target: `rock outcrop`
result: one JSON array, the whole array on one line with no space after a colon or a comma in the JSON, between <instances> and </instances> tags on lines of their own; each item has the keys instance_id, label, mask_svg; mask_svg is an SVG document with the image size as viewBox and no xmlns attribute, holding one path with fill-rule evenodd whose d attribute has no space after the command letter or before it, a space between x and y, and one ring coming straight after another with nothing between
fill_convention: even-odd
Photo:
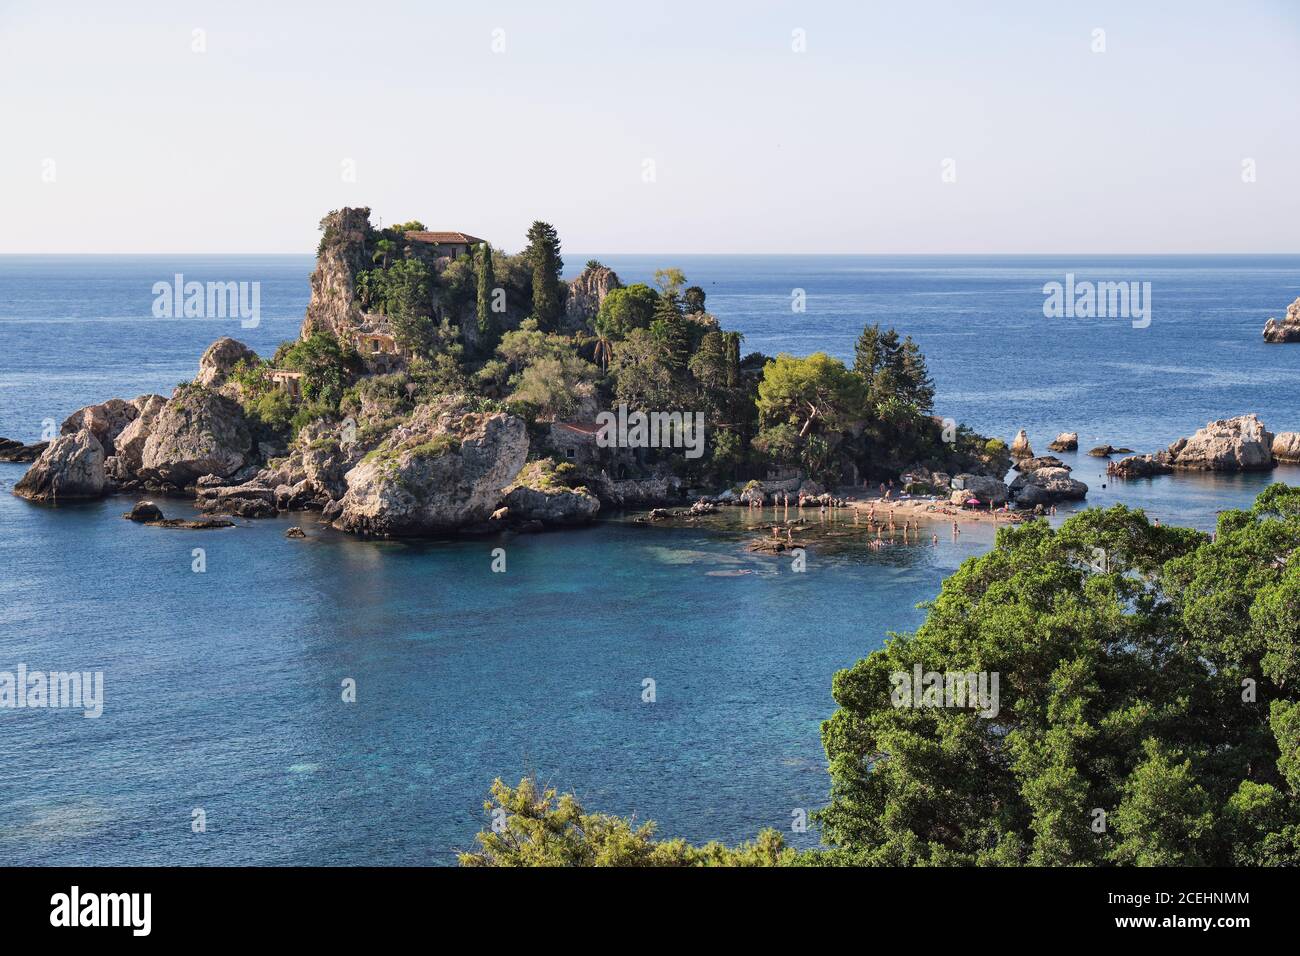
<instances>
[{"instance_id":1,"label":"rock outcrop","mask_svg":"<svg viewBox=\"0 0 1300 956\"><path fill-rule=\"evenodd\" d=\"M14 493L30 500L51 503L82 499L97 499L105 494L104 449L90 429L82 429L74 433L56 438L15 485Z\"/></svg>"},{"instance_id":2,"label":"rock outcrop","mask_svg":"<svg viewBox=\"0 0 1300 956\"><path fill-rule=\"evenodd\" d=\"M19 463L28 463L33 462L48 448L49 442L40 442L28 444L5 438L0 438L0 461Z\"/></svg>"},{"instance_id":3,"label":"rock outcrop","mask_svg":"<svg viewBox=\"0 0 1300 956\"><path fill-rule=\"evenodd\" d=\"M1173 470L1168 463L1164 452L1153 455L1147 454L1134 456L1110 463L1107 467L1107 474L1118 478L1142 478L1171 473Z\"/></svg>"},{"instance_id":4,"label":"rock outcrop","mask_svg":"<svg viewBox=\"0 0 1300 956\"><path fill-rule=\"evenodd\" d=\"M1297 298L1287 309L1284 319L1280 322L1274 318L1268 319L1263 330L1263 336L1266 343L1275 344L1282 344L1300 341L1300 298Z\"/></svg>"},{"instance_id":5,"label":"rock outcrop","mask_svg":"<svg viewBox=\"0 0 1300 956\"><path fill-rule=\"evenodd\" d=\"M1300 432L1283 432L1274 436L1272 447L1273 457L1278 461L1293 463L1300 462Z\"/></svg>"},{"instance_id":6,"label":"rock outcrop","mask_svg":"<svg viewBox=\"0 0 1300 956\"><path fill-rule=\"evenodd\" d=\"M378 536L400 536L444 533L487 520L498 507L504 488L513 480L525 463L529 444L524 421L506 413L469 413L463 399L453 397L417 407L409 419L392 430L382 443L346 475L347 492L341 502L341 513L334 525L342 530Z\"/></svg>"},{"instance_id":7,"label":"rock outcrop","mask_svg":"<svg viewBox=\"0 0 1300 956\"><path fill-rule=\"evenodd\" d=\"M964 503L973 497L984 505L1000 505L1007 501L1009 496L1009 488L1005 483L997 479L969 474L961 474L953 478L950 499L953 503Z\"/></svg>"},{"instance_id":8,"label":"rock outcrop","mask_svg":"<svg viewBox=\"0 0 1300 956\"><path fill-rule=\"evenodd\" d=\"M311 295L300 334L305 339L314 332L325 331L344 333L361 325L361 312L355 296L355 276L361 270L369 267L366 254L366 242L370 231L369 208L344 208L331 212L321 220L322 237L319 246L316 266L310 278Z\"/></svg>"},{"instance_id":9,"label":"rock outcrop","mask_svg":"<svg viewBox=\"0 0 1300 956\"><path fill-rule=\"evenodd\" d=\"M1059 434L1048 446L1050 451L1058 452L1075 451L1078 447L1078 436L1077 432L1065 432Z\"/></svg>"},{"instance_id":10,"label":"rock outcrop","mask_svg":"<svg viewBox=\"0 0 1300 956\"><path fill-rule=\"evenodd\" d=\"M139 478L183 487L206 475L230 477L250 463L253 449L253 442L241 408L236 402L202 386L191 385L178 388L172 398L158 412L142 448Z\"/></svg>"},{"instance_id":11,"label":"rock outcrop","mask_svg":"<svg viewBox=\"0 0 1300 956\"><path fill-rule=\"evenodd\" d=\"M512 522L537 520L548 526L562 526L589 523L600 509L600 501L584 487L572 488L555 482L544 462L532 462L522 470L508 489L503 502L508 514L502 517Z\"/></svg>"},{"instance_id":12,"label":"rock outcrop","mask_svg":"<svg viewBox=\"0 0 1300 956\"><path fill-rule=\"evenodd\" d=\"M132 478L138 473L142 465L144 448L155 421L167 402L163 396L152 394L138 397L133 403L139 413L116 438L114 456L107 461L106 468L110 477L120 480Z\"/></svg>"},{"instance_id":13,"label":"rock outcrop","mask_svg":"<svg viewBox=\"0 0 1300 956\"><path fill-rule=\"evenodd\" d=\"M1010 448L1010 454L1013 459L1030 458L1034 455L1025 430L1021 428L1016 435Z\"/></svg>"},{"instance_id":14,"label":"rock outcrop","mask_svg":"<svg viewBox=\"0 0 1300 956\"><path fill-rule=\"evenodd\" d=\"M90 431L99 442L105 456L114 454L114 443L120 434L138 416L138 409L133 403L115 398L102 403L84 407L73 413L61 426L61 435L69 435L74 434L84 429Z\"/></svg>"},{"instance_id":15,"label":"rock outcrop","mask_svg":"<svg viewBox=\"0 0 1300 956\"><path fill-rule=\"evenodd\" d=\"M226 384L229 374L241 360L254 365L261 361L256 352L244 344L230 337L222 337L211 344L205 351L200 359L198 375L195 380L196 384L216 389Z\"/></svg>"},{"instance_id":16,"label":"rock outcrop","mask_svg":"<svg viewBox=\"0 0 1300 956\"><path fill-rule=\"evenodd\" d=\"M1021 459L1012 466L1014 470L1023 473L1028 473L1043 468L1065 468L1070 470L1061 459L1051 455Z\"/></svg>"},{"instance_id":17,"label":"rock outcrop","mask_svg":"<svg viewBox=\"0 0 1300 956\"><path fill-rule=\"evenodd\" d=\"M610 291L621 287L621 282L613 270L599 264L589 264L579 276L569 283L565 312L566 331L594 330L594 321L602 303Z\"/></svg>"},{"instance_id":18,"label":"rock outcrop","mask_svg":"<svg viewBox=\"0 0 1300 956\"><path fill-rule=\"evenodd\" d=\"M1086 484L1070 477L1071 468L1061 465L1046 465L1022 472L1011 484L1010 493L1018 506L1033 507L1041 504L1045 505L1067 500L1081 500L1086 497L1089 488Z\"/></svg>"},{"instance_id":19,"label":"rock outcrop","mask_svg":"<svg viewBox=\"0 0 1300 956\"><path fill-rule=\"evenodd\" d=\"M1258 471L1274 468L1273 449L1274 435L1267 431L1257 415L1251 414L1211 422L1188 438L1179 439L1167 448L1167 463L1175 469L1223 471Z\"/></svg>"}]
</instances>

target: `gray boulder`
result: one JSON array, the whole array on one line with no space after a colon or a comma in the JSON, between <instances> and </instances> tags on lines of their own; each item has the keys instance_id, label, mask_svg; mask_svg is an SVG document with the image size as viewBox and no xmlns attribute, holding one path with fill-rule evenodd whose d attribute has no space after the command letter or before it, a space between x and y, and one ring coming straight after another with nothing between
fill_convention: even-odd
<instances>
[{"instance_id":1,"label":"gray boulder","mask_svg":"<svg viewBox=\"0 0 1300 956\"><path fill-rule=\"evenodd\" d=\"M158 413L143 446L139 474L144 478L182 487L205 475L232 476L250 462L253 443L241 407L235 402L207 388L199 386L185 386L180 388Z\"/></svg>"},{"instance_id":2,"label":"gray boulder","mask_svg":"<svg viewBox=\"0 0 1300 956\"><path fill-rule=\"evenodd\" d=\"M959 474L952 479L952 491L950 497L954 503L962 503L973 497L979 500L981 504L999 505L1007 501L1009 496L1009 488L1005 483L997 479L969 474Z\"/></svg>"},{"instance_id":3,"label":"gray boulder","mask_svg":"<svg viewBox=\"0 0 1300 956\"><path fill-rule=\"evenodd\" d=\"M525 422L512 414L470 412L463 397L450 397L417 407L409 419L392 430L382 443L346 474L347 491L341 502L342 511L335 525L342 530L378 536L400 536L444 533L486 521L499 505L503 492L523 467L529 449Z\"/></svg>"},{"instance_id":4,"label":"gray boulder","mask_svg":"<svg viewBox=\"0 0 1300 956\"><path fill-rule=\"evenodd\" d=\"M101 498L105 493L105 457L102 445L89 429L83 429L74 433L56 438L15 485L13 493L30 500L49 503L72 500Z\"/></svg>"},{"instance_id":5,"label":"gray boulder","mask_svg":"<svg viewBox=\"0 0 1300 956\"><path fill-rule=\"evenodd\" d=\"M1294 463L1300 462L1300 432L1283 432L1274 436L1272 447L1272 452L1275 460Z\"/></svg>"},{"instance_id":6,"label":"gray boulder","mask_svg":"<svg viewBox=\"0 0 1300 956\"><path fill-rule=\"evenodd\" d=\"M200 357L199 372L195 380L196 384L216 389L225 385L231 371L242 360L254 365L260 362L259 356L248 346L230 337L222 337L211 344Z\"/></svg>"},{"instance_id":7,"label":"gray boulder","mask_svg":"<svg viewBox=\"0 0 1300 956\"><path fill-rule=\"evenodd\" d=\"M526 521L537 520L548 526L584 524L593 520L600 507L599 500L584 487L571 488L550 479L548 470L542 462L533 462L523 469L507 492L503 502L510 521Z\"/></svg>"},{"instance_id":8,"label":"gray boulder","mask_svg":"<svg viewBox=\"0 0 1300 956\"><path fill-rule=\"evenodd\" d=\"M168 401L160 395L153 394L138 397L132 404L137 410L137 415L121 432L114 441L115 467L112 477L123 479L134 477L142 466L144 447L157 417Z\"/></svg>"},{"instance_id":9,"label":"gray boulder","mask_svg":"<svg viewBox=\"0 0 1300 956\"><path fill-rule=\"evenodd\" d=\"M1039 504L1049 504L1067 500L1083 500L1089 489L1086 483L1070 478L1070 468L1046 466L1023 472L1011 483L1010 492L1017 504L1023 507L1032 507Z\"/></svg>"},{"instance_id":10,"label":"gray boulder","mask_svg":"<svg viewBox=\"0 0 1300 956\"><path fill-rule=\"evenodd\" d=\"M103 403L87 406L73 413L61 426L61 435L71 435L84 429L90 431L100 444L106 456L114 454L114 442L125 428L136 418L139 412L134 404L121 399L114 398Z\"/></svg>"}]
</instances>

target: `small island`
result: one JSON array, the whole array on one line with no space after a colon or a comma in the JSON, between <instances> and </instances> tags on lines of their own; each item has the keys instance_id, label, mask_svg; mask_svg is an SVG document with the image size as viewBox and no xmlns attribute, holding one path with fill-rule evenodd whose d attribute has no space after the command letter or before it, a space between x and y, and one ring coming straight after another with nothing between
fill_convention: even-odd
<instances>
[{"instance_id":1,"label":"small island","mask_svg":"<svg viewBox=\"0 0 1300 956\"><path fill-rule=\"evenodd\" d=\"M340 531L384 537L493 533L583 524L603 509L646 508L703 497L711 504L749 505L776 500L830 504L835 490L876 487L963 504L1038 506L1087 494L1059 460L1029 461L1010 488L1003 481L1013 457L1006 444L934 415L934 390L924 357L912 339L874 324L862 330L851 367L830 355L742 355L740 333L725 330L707 308L705 291L673 267L657 270L654 285L628 284L596 260L565 283L559 236L549 223L534 222L522 253L509 254L463 232L429 230L418 220L375 229L367 208L343 208L325 216L301 335L265 359L234 338L220 338L200 357L198 375L166 397L114 398L72 413L48 447L13 445L34 464L13 490L34 501L53 503L111 495L191 496L204 513L259 518L289 511L315 511ZM642 434L625 426L636 415L651 426Z\"/></svg>"}]
</instances>

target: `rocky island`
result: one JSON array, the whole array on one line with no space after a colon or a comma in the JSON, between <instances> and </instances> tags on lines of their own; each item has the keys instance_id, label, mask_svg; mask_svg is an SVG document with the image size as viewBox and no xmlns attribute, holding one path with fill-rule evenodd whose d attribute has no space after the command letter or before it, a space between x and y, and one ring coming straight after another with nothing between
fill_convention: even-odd
<instances>
[{"instance_id":1,"label":"rocky island","mask_svg":"<svg viewBox=\"0 0 1300 956\"><path fill-rule=\"evenodd\" d=\"M254 518L311 510L343 532L384 537L488 533L583 524L605 509L675 504L700 495L717 504L829 495L826 490L896 482L915 493L1027 506L1083 497L1087 490L1058 459L1034 459L1022 431L1014 448L933 416L933 385L913 340L873 325L864 329L851 367L829 356L741 355L739 333L724 330L706 307L705 292L672 267L657 271L654 285L624 285L613 271L595 260L565 283L558 236L548 223L533 223L524 252L511 256L465 233L432 231L416 221L375 229L365 208L345 208L326 215L301 334L267 359L233 338L219 338L200 357L196 377L167 395L115 398L73 412L46 448L7 441L3 449L35 460L13 491L35 502L56 503L116 494L190 497L206 515ZM616 407L665 428L639 440L600 423ZM1020 476L1009 487L1001 481L1014 457L1021 459ZM146 509L141 523L168 521Z\"/></svg>"}]
</instances>

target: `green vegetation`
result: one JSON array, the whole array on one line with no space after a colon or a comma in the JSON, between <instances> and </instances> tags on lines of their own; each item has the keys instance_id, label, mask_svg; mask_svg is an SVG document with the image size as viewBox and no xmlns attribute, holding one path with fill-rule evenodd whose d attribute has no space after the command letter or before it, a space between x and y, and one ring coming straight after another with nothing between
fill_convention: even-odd
<instances>
[{"instance_id":1,"label":"green vegetation","mask_svg":"<svg viewBox=\"0 0 1300 956\"><path fill-rule=\"evenodd\" d=\"M966 561L945 583L916 633L898 634L831 682L837 709L821 730L831 774L830 804L815 815L827 850L794 853L772 831L737 849L653 841L651 826L586 813L573 801L525 782L515 791L496 782L488 809L504 811L505 831L479 834L480 852L461 854L462 865L820 864L824 865L1205 866L1300 864L1300 491L1277 483L1264 491L1249 511L1223 512L1214 537L1186 529L1152 525L1142 512L1120 506L1084 511L1053 530L1044 520L1001 529L992 552ZM995 714L956 705L896 706L894 674L924 672L999 675Z\"/></svg>"},{"instance_id":2,"label":"green vegetation","mask_svg":"<svg viewBox=\"0 0 1300 956\"><path fill-rule=\"evenodd\" d=\"M535 781L526 777L516 789L495 780L485 810L505 820L498 833L490 828L477 835L480 850L458 855L462 867L593 866L686 867L697 866L772 866L792 862L795 856L776 831L764 831L755 842L732 849L714 842L697 848L682 840L654 841L655 824L648 823L637 826L620 817L586 813L571 793L558 797L554 789L539 790Z\"/></svg>"},{"instance_id":3,"label":"green vegetation","mask_svg":"<svg viewBox=\"0 0 1300 956\"><path fill-rule=\"evenodd\" d=\"M559 238L555 228L547 223L536 220L528 231L528 245L524 254L532 269L532 292L533 316L541 329L550 330L557 328L564 311L561 275L563 268Z\"/></svg>"},{"instance_id":4,"label":"green vegetation","mask_svg":"<svg viewBox=\"0 0 1300 956\"><path fill-rule=\"evenodd\" d=\"M649 449L641 456L645 465L668 467L691 482L730 482L748 479L775 467L793 467L832 485L849 480L893 478L914 465L935 470L997 472L1006 460L1005 449L965 429L946 431L932 416L934 389L923 357L913 340L876 325L863 329L852 369L826 355L769 358L757 353L741 358L741 335L723 330L705 309L706 293L678 268L657 269L653 286L642 283L611 289L587 323L567 332L560 238L550 223L533 222L522 254L511 256L485 243L471 255L435 261L426 246L405 239L414 222L367 234L353 277L358 306L365 312L383 314L420 400L454 392L504 402L529 420L530 433L541 439L550 420L581 417L625 403L633 410L705 414L706 455L689 463L670 450ZM258 412L269 421L283 421L289 409L276 397ZM328 409L337 404L340 389L332 387L307 403Z\"/></svg>"}]
</instances>

